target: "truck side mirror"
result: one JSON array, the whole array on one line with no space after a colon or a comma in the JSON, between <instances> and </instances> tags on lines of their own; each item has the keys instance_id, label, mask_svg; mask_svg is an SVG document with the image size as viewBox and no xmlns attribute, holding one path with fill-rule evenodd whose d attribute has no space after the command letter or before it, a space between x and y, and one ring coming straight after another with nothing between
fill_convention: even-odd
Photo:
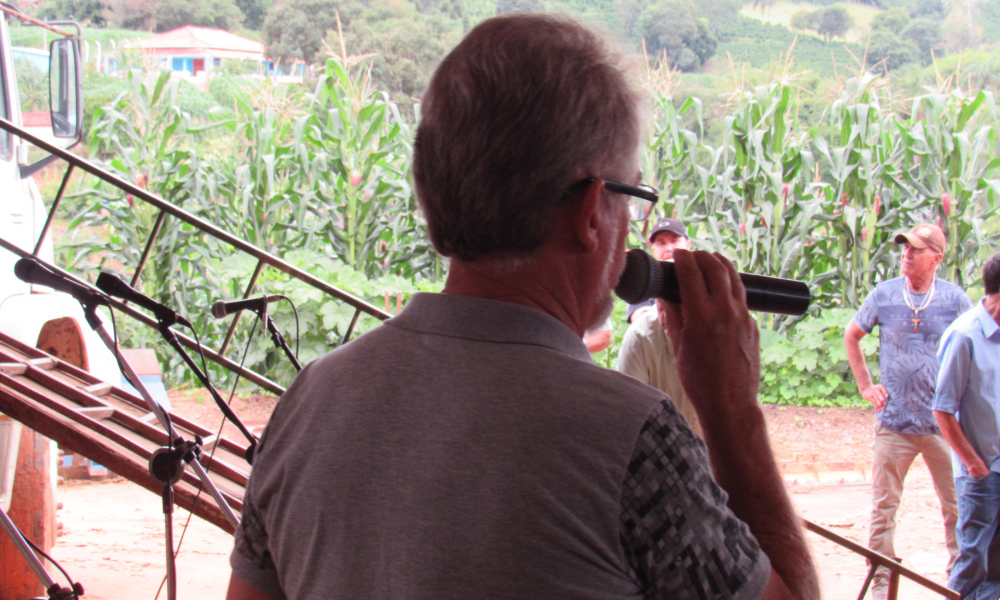
<instances>
[{"instance_id":1,"label":"truck side mirror","mask_svg":"<svg viewBox=\"0 0 1000 600\"><path fill-rule=\"evenodd\" d=\"M83 118L82 73L78 40L65 38L61 38L52 41L50 45L49 81L50 93L50 110L53 133L58 138L80 138L82 131Z\"/></svg>"}]
</instances>

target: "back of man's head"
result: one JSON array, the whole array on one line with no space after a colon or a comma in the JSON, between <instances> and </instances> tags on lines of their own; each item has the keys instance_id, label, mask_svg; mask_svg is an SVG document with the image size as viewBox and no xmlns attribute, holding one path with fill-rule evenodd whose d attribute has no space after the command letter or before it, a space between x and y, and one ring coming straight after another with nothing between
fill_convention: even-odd
<instances>
[{"instance_id":1,"label":"back of man's head","mask_svg":"<svg viewBox=\"0 0 1000 600\"><path fill-rule=\"evenodd\" d=\"M996 253L989 257L983 267L983 280L986 294L989 295L1000 293L1000 253Z\"/></svg>"},{"instance_id":2,"label":"back of man's head","mask_svg":"<svg viewBox=\"0 0 1000 600\"><path fill-rule=\"evenodd\" d=\"M521 13L497 17L480 23L441 63L431 81L421 107L421 120L415 140L413 169L417 196L427 220L430 237L439 253L469 262L483 258L529 256L547 241L568 187L583 176L612 177L598 170L612 168L637 148L646 102L626 75L623 58L601 37L573 20L551 15Z\"/></svg>"}]
</instances>

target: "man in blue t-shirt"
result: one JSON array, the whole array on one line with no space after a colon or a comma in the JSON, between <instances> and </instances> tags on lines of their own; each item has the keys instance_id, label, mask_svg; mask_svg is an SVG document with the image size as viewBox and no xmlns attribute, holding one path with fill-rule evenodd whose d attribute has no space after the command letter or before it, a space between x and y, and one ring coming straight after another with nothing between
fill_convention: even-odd
<instances>
[{"instance_id":1,"label":"man in blue t-shirt","mask_svg":"<svg viewBox=\"0 0 1000 600\"><path fill-rule=\"evenodd\" d=\"M893 541L895 518L903 488L903 481L915 457L921 453L931 473L944 517L947 547L951 558L947 567L949 572L959 549L954 535L957 516L956 497L948 444L941 434L931 409L939 364L936 355L941 335L954 320L973 305L961 287L934 276L945 252L945 237L940 228L926 222L894 238L895 244L902 244L901 271L903 276L879 284L868 296L845 332L845 344L850 365L861 394L877 411L878 426L874 442L873 497L869 548L889 556L895 556ZM859 341L877 326L880 332L879 362L881 383L874 384ZM888 570L878 569L872 587L876 600L887 597Z\"/></svg>"}]
</instances>

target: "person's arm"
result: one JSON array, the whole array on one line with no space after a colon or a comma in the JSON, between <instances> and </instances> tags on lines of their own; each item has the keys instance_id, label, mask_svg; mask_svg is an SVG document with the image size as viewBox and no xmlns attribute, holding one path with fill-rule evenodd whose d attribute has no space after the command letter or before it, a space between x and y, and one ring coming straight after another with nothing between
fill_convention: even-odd
<instances>
[{"instance_id":1,"label":"person's arm","mask_svg":"<svg viewBox=\"0 0 1000 600\"><path fill-rule=\"evenodd\" d=\"M889 395L887 389L881 384L873 385L871 374L868 368L865 356L861 348L860 341L867 334L852 319L845 330L844 341L849 364L861 394L865 400L870 401L877 411L881 411L885 406Z\"/></svg>"},{"instance_id":2,"label":"person's arm","mask_svg":"<svg viewBox=\"0 0 1000 600\"><path fill-rule=\"evenodd\" d=\"M644 354L637 330L637 326L633 323L627 330L623 338L619 352L616 370L637 380L648 385L650 384L650 375L644 359Z\"/></svg>"},{"instance_id":3,"label":"person's arm","mask_svg":"<svg viewBox=\"0 0 1000 600\"><path fill-rule=\"evenodd\" d=\"M973 477L984 477L989 474L989 468L971 445L955 415L959 410L968 385L969 372L972 362L972 351L970 338L957 332L953 327L949 327L942 336L937 356L940 363L935 389L935 395L932 407L934 416L946 440Z\"/></svg>"},{"instance_id":4,"label":"person's arm","mask_svg":"<svg viewBox=\"0 0 1000 600\"><path fill-rule=\"evenodd\" d=\"M991 471L970 444L954 414L934 409L933 414L946 440L969 471L970 476L978 478L985 477Z\"/></svg>"},{"instance_id":5,"label":"person's arm","mask_svg":"<svg viewBox=\"0 0 1000 600\"><path fill-rule=\"evenodd\" d=\"M600 352L606 349L611 345L612 333L611 329L600 329L586 335L583 340L589 352L593 354Z\"/></svg>"},{"instance_id":6,"label":"person's arm","mask_svg":"<svg viewBox=\"0 0 1000 600\"><path fill-rule=\"evenodd\" d=\"M785 489L770 447L764 416L757 401L760 373L759 331L747 308L745 290L733 265L720 254L676 250L674 256L683 304L666 305L669 334L673 342L682 384L700 417L715 481L729 494L729 509L746 524L769 559L779 582L772 574L764 598L791 597L802 600L820 598L818 580L800 523Z\"/></svg>"},{"instance_id":7,"label":"person's arm","mask_svg":"<svg viewBox=\"0 0 1000 600\"><path fill-rule=\"evenodd\" d=\"M257 589L247 583L233 573L230 580L227 592L226 600L283 600L281 598L268 594Z\"/></svg>"}]
</instances>

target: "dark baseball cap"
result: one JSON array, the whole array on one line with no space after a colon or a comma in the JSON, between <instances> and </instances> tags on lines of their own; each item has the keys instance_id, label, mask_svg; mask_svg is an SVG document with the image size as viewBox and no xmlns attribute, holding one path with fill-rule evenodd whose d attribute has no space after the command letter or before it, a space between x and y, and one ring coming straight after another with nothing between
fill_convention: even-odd
<instances>
[{"instance_id":1,"label":"dark baseball cap","mask_svg":"<svg viewBox=\"0 0 1000 600\"><path fill-rule=\"evenodd\" d=\"M633 314L638 310L644 308L655 305L655 301L652 297L646 301L641 303L635 304L628 304L627 311L627 315L626 322L631 324Z\"/></svg>"},{"instance_id":2,"label":"dark baseball cap","mask_svg":"<svg viewBox=\"0 0 1000 600\"><path fill-rule=\"evenodd\" d=\"M681 236L688 238L689 236L687 232L686 227L682 221L674 218L665 218L655 223L648 238L649 243L652 244L656 236L660 233L669 231Z\"/></svg>"}]
</instances>

